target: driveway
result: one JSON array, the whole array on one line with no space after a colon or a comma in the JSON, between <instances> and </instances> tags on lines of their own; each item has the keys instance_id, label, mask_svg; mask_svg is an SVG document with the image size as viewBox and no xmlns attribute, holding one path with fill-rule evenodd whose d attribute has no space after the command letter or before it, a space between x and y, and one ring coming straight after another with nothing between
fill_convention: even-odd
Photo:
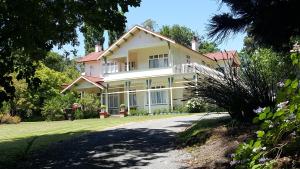
<instances>
[{"instance_id":1,"label":"driveway","mask_svg":"<svg viewBox=\"0 0 300 169\"><path fill-rule=\"evenodd\" d=\"M42 169L40 168L51 169L60 169L64 168L81 169L108 168L106 169L131 168L136 168L171 169L188 168L180 161L190 157L187 153L177 150L174 142L176 134L192 124L191 123L202 118L213 118L222 116L226 116L226 114L213 114L203 117L205 114L197 114L197 115L178 117L127 124L122 126L111 128L104 131L92 133L71 139L60 143L54 144L45 150L35 154L29 159L30 163L22 166L19 168Z\"/></svg>"}]
</instances>

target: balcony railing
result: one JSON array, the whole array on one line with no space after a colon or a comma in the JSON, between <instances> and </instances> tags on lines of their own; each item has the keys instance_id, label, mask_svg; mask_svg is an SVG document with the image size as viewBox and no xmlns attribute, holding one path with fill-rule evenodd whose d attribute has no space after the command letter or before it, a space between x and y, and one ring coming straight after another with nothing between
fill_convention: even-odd
<instances>
[{"instance_id":1,"label":"balcony railing","mask_svg":"<svg viewBox=\"0 0 300 169\"><path fill-rule=\"evenodd\" d=\"M214 75L221 75L222 73L204 65L203 65L196 63L190 63L188 64L184 64L174 65L174 67L173 69L175 74L179 74L196 73L200 73Z\"/></svg>"}]
</instances>

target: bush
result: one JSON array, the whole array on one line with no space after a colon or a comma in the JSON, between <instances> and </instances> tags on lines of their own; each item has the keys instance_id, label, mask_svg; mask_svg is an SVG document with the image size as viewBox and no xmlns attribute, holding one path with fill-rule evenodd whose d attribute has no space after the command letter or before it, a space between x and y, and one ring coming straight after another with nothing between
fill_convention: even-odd
<instances>
[{"instance_id":1,"label":"bush","mask_svg":"<svg viewBox=\"0 0 300 169\"><path fill-rule=\"evenodd\" d=\"M74 114L75 119L84 119L84 114L82 110L78 109L77 109Z\"/></svg>"},{"instance_id":2,"label":"bush","mask_svg":"<svg viewBox=\"0 0 300 169\"><path fill-rule=\"evenodd\" d=\"M299 158L300 154L300 113L300 85L299 87L300 80L296 79L292 80L289 79L277 85L283 88L278 92L276 99L278 104L274 107L267 107L263 108L259 107L254 111L257 115L253 120L254 123L260 125L259 129L256 133L256 137L250 140L246 143L241 144L236 151L231 162L233 167L242 169L251 168L300 168ZM299 64L300 54L292 54L291 57L294 64Z\"/></svg>"},{"instance_id":3,"label":"bush","mask_svg":"<svg viewBox=\"0 0 300 169\"><path fill-rule=\"evenodd\" d=\"M56 120L64 120L65 116L65 114L63 110L66 108L65 105L65 103L63 103L62 97L63 96L59 95L55 97L54 97L51 99L46 101L42 109L42 116L47 120L53 121Z\"/></svg>"},{"instance_id":4,"label":"bush","mask_svg":"<svg viewBox=\"0 0 300 169\"><path fill-rule=\"evenodd\" d=\"M186 85L191 86L196 86L187 89L188 96L184 96L187 98L203 98L208 103L215 104L227 110L233 119L241 121L251 122L256 115L254 111L252 111L258 107L273 106L275 105L274 93L276 93L276 81L270 81L268 76L269 74L264 70L262 65L258 64L260 62L248 61L241 70L239 68L239 72L235 71L231 64L224 62L224 63L227 68L224 74L222 73L204 73L201 71L197 75L198 78L197 81L191 81ZM276 65L273 69L277 69Z\"/></svg>"},{"instance_id":5,"label":"bush","mask_svg":"<svg viewBox=\"0 0 300 169\"><path fill-rule=\"evenodd\" d=\"M193 98L189 100L188 100L186 104L186 109L188 113L196 113L205 112L206 110L207 105L204 101L203 99L197 98Z\"/></svg>"},{"instance_id":6,"label":"bush","mask_svg":"<svg viewBox=\"0 0 300 169\"><path fill-rule=\"evenodd\" d=\"M12 116L8 114L0 114L0 124L17 124L21 122L21 118L18 116Z\"/></svg>"},{"instance_id":7,"label":"bush","mask_svg":"<svg viewBox=\"0 0 300 169\"><path fill-rule=\"evenodd\" d=\"M173 112L178 113L186 113L187 111L187 110L186 106L182 105L175 105L174 108Z\"/></svg>"},{"instance_id":8,"label":"bush","mask_svg":"<svg viewBox=\"0 0 300 169\"><path fill-rule=\"evenodd\" d=\"M80 100L79 102L82 106L84 117L85 118L95 118L99 116L99 112L101 108L101 105L100 100L96 95L92 94L85 94Z\"/></svg>"},{"instance_id":9,"label":"bush","mask_svg":"<svg viewBox=\"0 0 300 169\"><path fill-rule=\"evenodd\" d=\"M130 115L133 116L141 116L148 115L148 112L144 109L131 109L130 111Z\"/></svg>"}]
</instances>

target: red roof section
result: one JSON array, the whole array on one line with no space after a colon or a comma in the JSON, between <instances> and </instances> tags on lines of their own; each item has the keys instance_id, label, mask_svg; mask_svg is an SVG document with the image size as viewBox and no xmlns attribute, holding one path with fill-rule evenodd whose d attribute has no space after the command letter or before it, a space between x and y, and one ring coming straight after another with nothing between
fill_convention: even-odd
<instances>
[{"instance_id":1,"label":"red roof section","mask_svg":"<svg viewBox=\"0 0 300 169\"><path fill-rule=\"evenodd\" d=\"M214 60L223 60L230 59L234 58L236 53L238 52L234 50L235 51L227 51L221 52L223 51L219 52L208 53L204 54L204 55Z\"/></svg>"},{"instance_id":2,"label":"red roof section","mask_svg":"<svg viewBox=\"0 0 300 169\"><path fill-rule=\"evenodd\" d=\"M82 62L97 61L97 58L105 51L102 51L98 52L92 52L85 56L79 59L77 62L81 63Z\"/></svg>"}]
</instances>

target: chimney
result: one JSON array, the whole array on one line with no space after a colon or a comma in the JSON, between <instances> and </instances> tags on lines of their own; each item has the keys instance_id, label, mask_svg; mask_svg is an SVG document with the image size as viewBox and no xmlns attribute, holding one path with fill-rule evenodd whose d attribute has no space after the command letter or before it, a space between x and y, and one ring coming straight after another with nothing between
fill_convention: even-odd
<instances>
[{"instance_id":1,"label":"chimney","mask_svg":"<svg viewBox=\"0 0 300 169\"><path fill-rule=\"evenodd\" d=\"M96 44L95 47L95 52L101 52L102 50L102 46L98 44Z\"/></svg>"},{"instance_id":2,"label":"chimney","mask_svg":"<svg viewBox=\"0 0 300 169\"><path fill-rule=\"evenodd\" d=\"M194 36L191 42L191 46L192 50L197 51L198 51L199 43L198 42L198 38L195 36Z\"/></svg>"}]
</instances>

